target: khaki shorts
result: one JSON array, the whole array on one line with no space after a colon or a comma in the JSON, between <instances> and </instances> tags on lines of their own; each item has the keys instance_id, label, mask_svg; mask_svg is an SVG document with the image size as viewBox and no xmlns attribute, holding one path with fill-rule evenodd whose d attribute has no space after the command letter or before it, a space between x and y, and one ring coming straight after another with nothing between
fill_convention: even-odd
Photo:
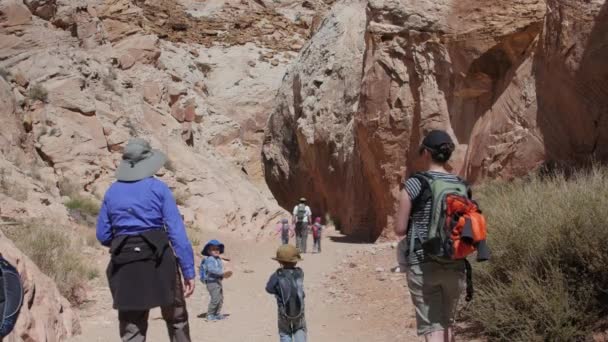
<instances>
[{"instance_id":1,"label":"khaki shorts","mask_svg":"<svg viewBox=\"0 0 608 342\"><path fill-rule=\"evenodd\" d=\"M447 329L453 324L458 302L460 297L466 286L465 273L465 266L464 262L459 262L446 264L442 264L435 262L425 262L425 263L407 266L407 281L410 292L416 311L417 331L419 336L428 334L435 331Z\"/></svg>"}]
</instances>

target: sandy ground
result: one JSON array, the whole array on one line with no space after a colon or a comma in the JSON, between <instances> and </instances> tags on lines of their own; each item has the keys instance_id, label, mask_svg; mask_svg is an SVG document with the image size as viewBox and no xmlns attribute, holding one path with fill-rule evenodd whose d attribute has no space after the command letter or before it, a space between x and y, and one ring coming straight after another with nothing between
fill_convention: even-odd
<instances>
[{"instance_id":1,"label":"sandy ground","mask_svg":"<svg viewBox=\"0 0 608 342\"><path fill-rule=\"evenodd\" d=\"M363 244L352 242L337 232L331 230L324 233L321 254L303 254L304 261L299 264L305 271L306 315L309 329L308 340L318 342L355 341L419 341L415 335L414 311L411 304L403 274L391 273L390 269L395 266L395 251L390 243L378 244ZM264 291L266 281L279 264L270 259L278 246L278 240L258 242L254 240L245 240L232 234L200 232L200 241L206 241L212 238L220 238L226 245L226 254L235 273L233 277L224 282L225 302L223 312L229 315L225 321L209 322L199 316L207 311L208 294L203 284L198 281L195 293L188 301L192 341L250 342L279 340L276 326L277 312L275 299ZM82 334L69 341L119 341L117 314L111 307L111 298L104 277L96 281L91 292L91 301L81 309ZM155 308L150 315L148 341L167 341L167 332L159 310ZM107 257L105 253L98 258L100 266L106 263ZM309 251L312 246L312 237L308 242Z\"/></svg>"}]
</instances>

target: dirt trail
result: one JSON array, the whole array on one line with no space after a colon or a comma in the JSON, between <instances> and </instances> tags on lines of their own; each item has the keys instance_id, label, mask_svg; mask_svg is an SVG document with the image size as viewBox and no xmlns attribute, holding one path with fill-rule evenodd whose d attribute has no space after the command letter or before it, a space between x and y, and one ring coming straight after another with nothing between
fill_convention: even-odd
<instances>
[{"instance_id":1,"label":"dirt trail","mask_svg":"<svg viewBox=\"0 0 608 342\"><path fill-rule=\"evenodd\" d=\"M352 243L335 231L327 231L323 240L323 254L303 254L305 260L299 265L304 269L309 341L321 342L352 341L417 341L414 330L413 313L402 274L390 273L390 268L394 266L394 251L389 244L373 245ZM201 232L201 242L213 238L219 238L225 243L235 275L224 283L225 302L223 312L230 315L227 320L219 322L208 322L198 316L206 311L209 296L199 281L194 295L188 301L192 337L193 341L220 340L226 342L273 341L278 340L276 325L276 303L273 297L265 293L264 287L269 276L277 267L277 263L270 259L278 246L276 241L265 241L243 240L235 235ZM93 302L80 313L83 333L70 341L119 341L116 312L111 309L111 299L104 278L98 281L93 292ZM150 314L149 341L167 341L166 330L159 310L155 309ZM309 250L313 244L309 240Z\"/></svg>"}]
</instances>

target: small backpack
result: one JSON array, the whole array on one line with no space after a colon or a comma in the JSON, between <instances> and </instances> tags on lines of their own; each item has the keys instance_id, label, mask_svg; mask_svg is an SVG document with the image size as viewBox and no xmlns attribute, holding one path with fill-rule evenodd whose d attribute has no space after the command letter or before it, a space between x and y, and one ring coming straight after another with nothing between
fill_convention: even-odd
<instances>
[{"instance_id":1,"label":"small backpack","mask_svg":"<svg viewBox=\"0 0 608 342\"><path fill-rule=\"evenodd\" d=\"M431 217L427 239L423 240L416 231L411 237L419 239L425 254L436 260L443 261L464 259L475 251L480 243L485 243L487 232L486 221L476 203L470 199L470 189L464 181L450 181L438 178L429 173L418 173L412 176L420 181L422 185L422 190L412 210L417 210L431 198Z\"/></svg>"},{"instance_id":2,"label":"small backpack","mask_svg":"<svg viewBox=\"0 0 608 342\"><path fill-rule=\"evenodd\" d=\"M313 238L318 239L320 236L321 229L321 225L319 223L315 223L312 227Z\"/></svg>"},{"instance_id":3,"label":"small backpack","mask_svg":"<svg viewBox=\"0 0 608 342\"><path fill-rule=\"evenodd\" d=\"M289 235L290 225L287 223L281 223L281 233L282 239L287 240L289 239Z\"/></svg>"},{"instance_id":4,"label":"small backpack","mask_svg":"<svg viewBox=\"0 0 608 342\"><path fill-rule=\"evenodd\" d=\"M292 271L288 271L281 269L277 270L279 293L279 299L281 303L280 308L280 313L289 319L295 319L301 317L304 312L303 293L302 289L303 285L301 276L297 276L303 271L297 268Z\"/></svg>"},{"instance_id":5,"label":"small backpack","mask_svg":"<svg viewBox=\"0 0 608 342\"><path fill-rule=\"evenodd\" d=\"M206 283L207 279L207 274L205 264L204 266L205 257L202 258L199 268L199 278L201 282Z\"/></svg>"},{"instance_id":6,"label":"small backpack","mask_svg":"<svg viewBox=\"0 0 608 342\"><path fill-rule=\"evenodd\" d=\"M304 222L307 212L306 209L306 205L304 204L299 204L296 212L296 216L297 222Z\"/></svg>"},{"instance_id":7,"label":"small backpack","mask_svg":"<svg viewBox=\"0 0 608 342\"><path fill-rule=\"evenodd\" d=\"M8 263L5 259L0 256L0 339L8 335L13 329L16 323L23 301L23 288L20 277L15 267Z\"/></svg>"}]
</instances>

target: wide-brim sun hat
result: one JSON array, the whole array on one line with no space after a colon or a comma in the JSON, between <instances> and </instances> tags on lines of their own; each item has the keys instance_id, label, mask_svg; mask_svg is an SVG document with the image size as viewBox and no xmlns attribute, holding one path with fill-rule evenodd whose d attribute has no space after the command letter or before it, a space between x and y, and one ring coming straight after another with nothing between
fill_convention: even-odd
<instances>
[{"instance_id":1,"label":"wide-brim sun hat","mask_svg":"<svg viewBox=\"0 0 608 342\"><path fill-rule=\"evenodd\" d=\"M116 178L120 181L136 181L150 177L157 173L163 166L167 160L166 154L156 149L152 149L148 141L140 138L131 138L123 150L122 160L116 171Z\"/></svg>"},{"instance_id":2,"label":"wide-brim sun hat","mask_svg":"<svg viewBox=\"0 0 608 342\"><path fill-rule=\"evenodd\" d=\"M215 246L219 247L220 251L220 254L223 254L225 249L225 248L224 244L217 240L213 239L208 242L207 243L202 250L201 253L204 256L210 256L208 251L211 246Z\"/></svg>"},{"instance_id":3,"label":"wide-brim sun hat","mask_svg":"<svg viewBox=\"0 0 608 342\"><path fill-rule=\"evenodd\" d=\"M303 260L298 249L294 246L290 244L286 244L281 246L277 249L276 256L271 259L281 262L296 263Z\"/></svg>"}]
</instances>

